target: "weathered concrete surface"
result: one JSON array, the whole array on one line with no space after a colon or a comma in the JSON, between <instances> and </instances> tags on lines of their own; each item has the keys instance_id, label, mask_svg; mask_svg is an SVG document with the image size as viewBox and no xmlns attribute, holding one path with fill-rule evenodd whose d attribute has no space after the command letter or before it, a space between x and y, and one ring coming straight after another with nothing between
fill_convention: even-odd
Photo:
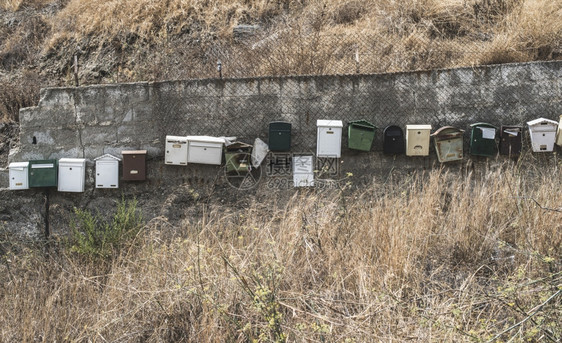
<instances>
[{"instance_id":1,"label":"weathered concrete surface","mask_svg":"<svg viewBox=\"0 0 562 343\"><path fill-rule=\"evenodd\" d=\"M83 194L68 194L52 192L52 205L60 210L61 219L73 206L108 208L122 196L142 198L143 207L150 216L175 217L174 211L159 208L177 189L225 183L222 167L193 165L185 167L163 165L165 135L195 135L234 136L251 144L257 136L267 142L268 123L276 119L293 123L292 152L316 152L316 119L339 119L344 121L344 132L348 120L366 119L379 127L371 153L360 153L346 149L347 139L345 132L342 143L344 147L339 167L340 177L350 171L358 181L367 182L373 178L384 178L398 168L406 171L432 168L438 164L432 148L430 158L389 157L382 155L382 129L388 125L431 124L435 130L441 126L450 125L468 130L469 124L482 121L496 125L507 124L523 125L526 121L540 117L555 119L562 113L562 60L542 63L510 64L484 67L370 75L278 77L238 79L215 79L86 86L78 88L58 88L42 89L39 106L20 110L19 144L10 149L9 161L71 157L88 158L87 191ZM148 149L148 181L141 183L123 183L119 190L104 191L93 189L93 159L105 153L121 156L121 150ZM13 203L38 195L37 191L18 192ZM0 172L0 187L7 187L7 172ZM2 199L9 199L11 193L2 192ZM462 165L454 165L450 168L462 170ZM468 158L468 147L465 143L465 154Z\"/></svg>"}]
</instances>

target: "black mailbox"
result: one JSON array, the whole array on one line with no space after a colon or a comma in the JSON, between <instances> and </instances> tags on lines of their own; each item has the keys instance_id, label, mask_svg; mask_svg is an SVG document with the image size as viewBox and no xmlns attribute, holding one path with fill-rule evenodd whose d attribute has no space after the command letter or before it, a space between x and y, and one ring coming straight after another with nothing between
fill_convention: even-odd
<instances>
[{"instance_id":1,"label":"black mailbox","mask_svg":"<svg viewBox=\"0 0 562 343\"><path fill-rule=\"evenodd\" d=\"M523 128L520 126L501 126L500 131L500 154L504 155L517 156L520 154L522 146L522 136Z\"/></svg>"},{"instance_id":2,"label":"black mailbox","mask_svg":"<svg viewBox=\"0 0 562 343\"><path fill-rule=\"evenodd\" d=\"M383 134L383 152L386 154L405 154L405 147L404 134L402 129L398 126L394 125L390 125L385 128Z\"/></svg>"}]
</instances>

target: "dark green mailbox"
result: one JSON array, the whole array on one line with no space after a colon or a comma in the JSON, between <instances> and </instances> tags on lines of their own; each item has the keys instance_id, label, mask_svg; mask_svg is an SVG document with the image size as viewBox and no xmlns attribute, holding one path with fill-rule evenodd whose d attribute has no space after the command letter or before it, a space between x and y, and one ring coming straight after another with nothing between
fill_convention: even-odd
<instances>
[{"instance_id":1,"label":"dark green mailbox","mask_svg":"<svg viewBox=\"0 0 562 343\"><path fill-rule=\"evenodd\" d=\"M491 156L495 156L497 153L497 147L496 136L497 128L491 124L485 123L476 123L471 125L471 129L470 154L473 155L490 157Z\"/></svg>"},{"instance_id":2,"label":"dark green mailbox","mask_svg":"<svg viewBox=\"0 0 562 343\"><path fill-rule=\"evenodd\" d=\"M289 151L291 146L291 123L278 121L276 122L271 122L269 125L269 151Z\"/></svg>"},{"instance_id":3,"label":"dark green mailbox","mask_svg":"<svg viewBox=\"0 0 562 343\"><path fill-rule=\"evenodd\" d=\"M29 161L29 166L28 170L29 176L29 187L56 187L58 179L58 164L57 160L53 159L51 160L35 160Z\"/></svg>"},{"instance_id":4,"label":"dark green mailbox","mask_svg":"<svg viewBox=\"0 0 562 343\"><path fill-rule=\"evenodd\" d=\"M370 151L375 135L376 126L369 122L364 120L358 120L349 122L348 127L348 147L351 149L363 151Z\"/></svg>"}]
</instances>

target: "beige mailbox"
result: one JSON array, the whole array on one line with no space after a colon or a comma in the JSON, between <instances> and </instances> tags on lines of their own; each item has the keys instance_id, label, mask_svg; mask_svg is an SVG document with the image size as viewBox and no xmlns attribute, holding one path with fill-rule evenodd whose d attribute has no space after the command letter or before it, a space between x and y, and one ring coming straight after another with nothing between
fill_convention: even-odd
<instances>
[{"instance_id":1,"label":"beige mailbox","mask_svg":"<svg viewBox=\"0 0 562 343\"><path fill-rule=\"evenodd\" d=\"M84 192L85 180L85 173L86 159L80 158L61 158L58 163L59 166L58 171L58 192Z\"/></svg>"},{"instance_id":2,"label":"beige mailbox","mask_svg":"<svg viewBox=\"0 0 562 343\"><path fill-rule=\"evenodd\" d=\"M341 158L341 144L343 124L341 120L317 120L317 157L322 157Z\"/></svg>"},{"instance_id":3,"label":"beige mailbox","mask_svg":"<svg viewBox=\"0 0 562 343\"><path fill-rule=\"evenodd\" d=\"M187 162L192 163L205 164L220 165L222 161L222 154L224 142L224 138L213 137L209 136L187 136L188 148Z\"/></svg>"},{"instance_id":4,"label":"beige mailbox","mask_svg":"<svg viewBox=\"0 0 562 343\"><path fill-rule=\"evenodd\" d=\"M529 129L530 139L531 137L532 150L535 152L552 152L553 150L556 137L556 131L558 127L558 123L556 121L543 118L539 118L534 120L527 122Z\"/></svg>"},{"instance_id":5,"label":"beige mailbox","mask_svg":"<svg viewBox=\"0 0 562 343\"><path fill-rule=\"evenodd\" d=\"M14 190L20 190L29 189L29 181L28 183L29 178L28 174L29 162L14 162L9 164L9 189Z\"/></svg>"},{"instance_id":6,"label":"beige mailbox","mask_svg":"<svg viewBox=\"0 0 562 343\"><path fill-rule=\"evenodd\" d=\"M406 156L429 156L430 137L431 125L406 125Z\"/></svg>"},{"instance_id":7,"label":"beige mailbox","mask_svg":"<svg viewBox=\"0 0 562 343\"><path fill-rule=\"evenodd\" d=\"M187 137L175 136L166 136L166 145L165 160L165 164L174 165L187 165L188 148L188 144Z\"/></svg>"}]
</instances>

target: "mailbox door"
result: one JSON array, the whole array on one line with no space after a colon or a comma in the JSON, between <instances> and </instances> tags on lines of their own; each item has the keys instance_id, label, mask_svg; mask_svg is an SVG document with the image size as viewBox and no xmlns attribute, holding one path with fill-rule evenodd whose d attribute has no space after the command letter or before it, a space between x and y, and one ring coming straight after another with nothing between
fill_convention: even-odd
<instances>
[{"instance_id":1,"label":"mailbox door","mask_svg":"<svg viewBox=\"0 0 562 343\"><path fill-rule=\"evenodd\" d=\"M249 152L225 152L226 168L226 172L233 172L244 173L250 171L251 155Z\"/></svg>"},{"instance_id":2,"label":"mailbox door","mask_svg":"<svg viewBox=\"0 0 562 343\"><path fill-rule=\"evenodd\" d=\"M348 148L361 151L370 151L375 134L375 128L373 125L372 127L360 124L350 123L348 127Z\"/></svg>"},{"instance_id":3,"label":"mailbox door","mask_svg":"<svg viewBox=\"0 0 562 343\"><path fill-rule=\"evenodd\" d=\"M459 138L444 139L436 138L435 141L435 146L439 162L448 162L455 161L463 159L463 140L462 136Z\"/></svg>"},{"instance_id":4,"label":"mailbox door","mask_svg":"<svg viewBox=\"0 0 562 343\"><path fill-rule=\"evenodd\" d=\"M520 154L522 146L522 127L514 126L502 126L500 130L500 154L507 155L516 156Z\"/></svg>"},{"instance_id":5,"label":"mailbox door","mask_svg":"<svg viewBox=\"0 0 562 343\"><path fill-rule=\"evenodd\" d=\"M430 129L411 128L411 129L407 128L406 139L406 156L429 156Z\"/></svg>"},{"instance_id":6,"label":"mailbox door","mask_svg":"<svg viewBox=\"0 0 562 343\"><path fill-rule=\"evenodd\" d=\"M57 160L42 160L40 161L30 161L28 170L29 176L29 187L57 187Z\"/></svg>"},{"instance_id":7,"label":"mailbox door","mask_svg":"<svg viewBox=\"0 0 562 343\"><path fill-rule=\"evenodd\" d=\"M553 151L556 133L555 131L542 131L534 132L536 131L531 131L532 150L535 152L551 152Z\"/></svg>"},{"instance_id":8,"label":"mailbox door","mask_svg":"<svg viewBox=\"0 0 562 343\"><path fill-rule=\"evenodd\" d=\"M318 127L317 140L317 157L328 157L337 158L341 157L341 142L342 128L338 127Z\"/></svg>"},{"instance_id":9,"label":"mailbox door","mask_svg":"<svg viewBox=\"0 0 562 343\"><path fill-rule=\"evenodd\" d=\"M21 166L15 167L9 166L9 188L12 190L21 190L29 188L28 177L28 166Z\"/></svg>"},{"instance_id":10,"label":"mailbox door","mask_svg":"<svg viewBox=\"0 0 562 343\"><path fill-rule=\"evenodd\" d=\"M166 144L165 163L172 165L187 165L187 158L188 152L187 145L187 141L171 140L167 139Z\"/></svg>"},{"instance_id":11,"label":"mailbox door","mask_svg":"<svg viewBox=\"0 0 562 343\"><path fill-rule=\"evenodd\" d=\"M119 166L118 161L96 161L96 188L118 188L119 178Z\"/></svg>"},{"instance_id":12,"label":"mailbox door","mask_svg":"<svg viewBox=\"0 0 562 343\"><path fill-rule=\"evenodd\" d=\"M402 154L405 152L404 135L402 130L400 127L392 125L385 128L384 132L383 149L384 154Z\"/></svg>"},{"instance_id":13,"label":"mailbox door","mask_svg":"<svg viewBox=\"0 0 562 343\"><path fill-rule=\"evenodd\" d=\"M123 154L123 180L132 181L142 181L146 179L146 154Z\"/></svg>"},{"instance_id":14,"label":"mailbox door","mask_svg":"<svg viewBox=\"0 0 562 343\"><path fill-rule=\"evenodd\" d=\"M83 167L78 165L72 165L60 164L58 171L58 191L63 192L83 192L84 190L85 171Z\"/></svg>"},{"instance_id":15,"label":"mailbox door","mask_svg":"<svg viewBox=\"0 0 562 343\"><path fill-rule=\"evenodd\" d=\"M274 151L289 151L291 146L291 124L287 122L272 122L269 126L269 150Z\"/></svg>"},{"instance_id":16,"label":"mailbox door","mask_svg":"<svg viewBox=\"0 0 562 343\"><path fill-rule=\"evenodd\" d=\"M297 155L293 157L293 181L294 187L309 187L314 186L314 171L313 156L309 155Z\"/></svg>"},{"instance_id":17,"label":"mailbox door","mask_svg":"<svg viewBox=\"0 0 562 343\"><path fill-rule=\"evenodd\" d=\"M188 151L188 162L191 163L207 164L220 165L222 161L222 144L218 143L199 142L195 141L190 141Z\"/></svg>"},{"instance_id":18,"label":"mailbox door","mask_svg":"<svg viewBox=\"0 0 562 343\"><path fill-rule=\"evenodd\" d=\"M492 125L486 124L473 124L471 134L470 151L471 155L491 157L497 154L496 133L496 129Z\"/></svg>"}]
</instances>

